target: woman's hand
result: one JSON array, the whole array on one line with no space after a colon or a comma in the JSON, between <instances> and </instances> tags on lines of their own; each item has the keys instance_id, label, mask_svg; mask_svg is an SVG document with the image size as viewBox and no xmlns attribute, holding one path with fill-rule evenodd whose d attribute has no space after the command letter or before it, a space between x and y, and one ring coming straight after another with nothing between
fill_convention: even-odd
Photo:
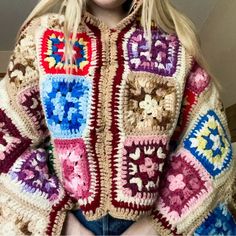
<instances>
[{"instance_id":1,"label":"woman's hand","mask_svg":"<svg viewBox=\"0 0 236 236\"><path fill-rule=\"evenodd\" d=\"M68 212L65 222L63 226L62 233L62 235L81 236L94 236L94 234L82 225L71 212Z\"/></svg>"},{"instance_id":2,"label":"woman's hand","mask_svg":"<svg viewBox=\"0 0 236 236\"><path fill-rule=\"evenodd\" d=\"M141 236L145 235L154 236L158 236L158 235L154 228L153 223L149 220L147 216L143 216L145 217L142 217L130 226L122 235L123 236Z\"/></svg>"}]
</instances>

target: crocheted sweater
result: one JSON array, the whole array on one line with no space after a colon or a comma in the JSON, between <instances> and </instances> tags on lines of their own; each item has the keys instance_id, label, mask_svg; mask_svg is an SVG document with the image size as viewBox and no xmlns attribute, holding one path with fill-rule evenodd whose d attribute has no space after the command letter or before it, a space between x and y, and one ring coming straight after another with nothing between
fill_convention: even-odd
<instances>
[{"instance_id":1,"label":"crocheted sweater","mask_svg":"<svg viewBox=\"0 0 236 236\"><path fill-rule=\"evenodd\" d=\"M148 44L139 21L138 13L142 2L136 4L136 8L112 30L86 11L84 15L73 48L74 57L71 75L67 73L64 57L65 45L63 30L64 16L57 14L47 14L33 19L21 33L10 60L7 74L0 84L0 235L60 235L66 214L70 210L80 208L88 220L95 220L108 213L116 218L136 220L142 217L149 217L159 235L191 235L236 234L236 226L234 221L235 205L233 187L235 163L232 153L231 142L223 107L217 90L210 75L187 52L176 35L165 33L153 24L151 51L148 50Z\"/></svg>"}]
</instances>

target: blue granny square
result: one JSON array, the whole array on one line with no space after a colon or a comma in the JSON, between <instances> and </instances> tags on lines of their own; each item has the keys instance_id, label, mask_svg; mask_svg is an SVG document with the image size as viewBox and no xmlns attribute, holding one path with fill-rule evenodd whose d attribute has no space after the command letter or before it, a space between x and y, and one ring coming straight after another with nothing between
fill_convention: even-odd
<instances>
[{"instance_id":1,"label":"blue granny square","mask_svg":"<svg viewBox=\"0 0 236 236\"><path fill-rule=\"evenodd\" d=\"M213 177L217 176L225 170L229 164L232 158L232 147L230 141L222 124L218 116L213 110L209 110L207 113L199 118L197 123L190 133L184 141L184 147L191 152Z\"/></svg>"},{"instance_id":2,"label":"blue granny square","mask_svg":"<svg viewBox=\"0 0 236 236\"><path fill-rule=\"evenodd\" d=\"M193 235L196 236L205 235L220 236L224 236L228 235L229 236L236 235L236 224L233 218L226 205L222 203L220 203L213 211L208 217L196 230Z\"/></svg>"},{"instance_id":3,"label":"blue granny square","mask_svg":"<svg viewBox=\"0 0 236 236\"><path fill-rule=\"evenodd\" d=\"M82 77L71 75L48 75L42 79L41 84L41 95L46 116L47 123L53 137L56 138L78 138L82 136L88 122L88 118L89 108L91 101L91 80L86 77Z\"/></svg>"}]
</instances>

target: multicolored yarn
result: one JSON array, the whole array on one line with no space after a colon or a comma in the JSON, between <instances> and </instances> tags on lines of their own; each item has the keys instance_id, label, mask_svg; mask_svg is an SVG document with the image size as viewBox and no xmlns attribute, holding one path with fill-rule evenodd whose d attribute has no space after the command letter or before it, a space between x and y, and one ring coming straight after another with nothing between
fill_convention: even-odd
<instances>
[{"instance_id":1,"label":"multicolored yarn","mask_svg":"<svg viewBox=\"0 0 236 236\"><path fill-rule=\"evenodd\" d=\"M45 110L47 123L48 127L51 132L53 138L71 138L82 137L85 129L87 125L88 115L88 110L90 109L91 95L91 83L89 79L81 77L69 76L54 75L54 76L49 75L42 79L41 90L41 94L42 100Z\"/></svg>"},{"instance_id":2,"label":"multicolored yarn","mask_svg":"<svg viewBox=\"0 0 236 236\"><path fill-rule=\"evenodd\" d=\"M42 43L42 53L41 62L46 73L49 74L66 74L66 67L64 54L65 52L65 41L63 33L53 30L49 29L45 31ZM80 75L86 75L90 66L91 60L92 51L91 44L91 39L84 33L78 33L73 46L73 69L72 67L73 74Z\"/></svg>"},{"instance_id":3,"label":"multicolored yarn","mask_svg":"<svg viewBox=\"0 0 236 236\"><path fill-rule=\"evenodd\" d=\"M48 165L48 153L43 149L44 145L44 141L48 138L48 129L45 124L44 114L42 110L41 101L39 94L39 74L37 64L36 47L34 39L34 27L39 27L40 23L39 18L32 21L22 33L17 43L10 61L7 76L0 83L0 157L0 235L59 235L61 231L66 214L66 209L72 209L72 200L65 191L56 175L49 174Z\"/></svg>"},{"instance_id":4,"label":"multicolored yarn","mask_svg":"<svg viewBox=\"0 0 236 236\"><path fill-rule=\"evenodd\" d=\"M206 220L208 216L217 206L217 204L227 203L224 207L229 212L235 212L234 207L228 207L236 204L233 191L233 187L235 183L235 161L233 157L232 149L229 136L227 130L227 124L224 113L220 104L219 94L211 79L207 73L194 62L192 68L187 78L179 119L174 133L170 141L173 147L170 157L167 157L163 172L163 181L160 181L160 195L155 208L151 214L151 219L157 223L155 228L165 235L175 235L179 234L184 235L226 235L224 230L219 223L218 234L210 234L214 227L207 229L210 221ZM236 225L233 216L231 216L228 230L233 232ZM216 214L217 222L222 221L223 216Z\"/></svg>"},{"instance_id":5,"label":"multicolored yarn","mask_svg":"<svg viewBox=\"0 0 236 236\"><path fill-rule=\"evenodd\" d=\"M46 197L50 200L56 200L58 197L59 186L57 180L55 176L50 177L47 165L47 158L46 153L42 150L38 149L37 151L31 152L27 151L22 155L17 160L14 164L9 171L9 175L13 181L21 182L22 190L29 193L34 193L35 191L40 192Z\"/></svg>"},{"instance_id":6,"label":"multicolored yarn","mask_svg":"<svg viewBox=\"0 0 236 236\"><path fill-rule=\"evenodd\" d=\"M235 221L233 218L226 205L222 203L220 203L212 212L204 222L201 226L198 227L194 233L194 236L207 235L235 235L236 233L236 226Z\"/></svg>"},{"instance_id":7,"label":"multicolored yarn","mask_svg":"<svg viewBox=\"0 0 236 236\"><path fill-rule=\"evenodd\" d=\"M159 78L155 76L151 76L145 73L141 74L129 74L125 85L124 92L123 104L124 110L124 115L123 119L125 131L127 135L131 134L133 135L143 133L151 134L159 131L161 134L165 134L172 127L176 109L177 91L175 81L166 79Z\"/></svg>"},{"instance_id":8,"label":"multicolored yarn","mask_svg":"<svg viewBox=\"0 0 236 236\"><path fill-rule=\"evenodd\" d=\"M191 153L186 150L182 148L176 153L172 155L168 160L163 173L163 181L160 181L160 196L156 204L157 208L160 209L160 213L173 225L177 225L185 217L189 214L189 210L193 210L198 208L208 196L212 193L213 189L213 184L210 176L207 172L195 158Z\"/></svg>"},{"instance_id":9,"label":"multicolored yarn","mask_svg":"<svg viewBox=\"0 0 236 236\"><path fill-rule=\"evenodd\" d=\"M116 178L117 180L116 189L114 190L117 194L115 201L117 205L122 202L131 204L130 203L134 204L138 202L143 202L138 206L130 205L130 208L136 210L138 209L147 211L148 207L150 211L150 202L154 203L157 197L159 183L162 170L166 156L167 148L167 141L166 137L158 138L154 136L141 137L133 136L135 137L129 136L124 142L123 154L121 163L117 162L117 174Z\"/></svg>"},{"instance_id":10,"label":"multicolored yarn","mask_svg":"<svg viewBox=\"0 0 236 236\"><path fill-rule=\"evenodd\" d=\"M27 138L22 136L19 131L12 122L10 118L5 114L4 110L0 109L0 121L1 119L0 126L0 172L3 173L7 173L12 165L16 160L24 151L26 149L29 147L31 141Z\"/></svg>"},{"instance_id":11,"label":"multicolored yarn","mask_svg":"<svg viewBox=\"0 0 236 236\"><path fill-rule=\"evenodd\" d=\"M131 36L128 42L128 46L129 64L131 71L144 71L162 75L165 76L172 76L176 71L178 59L178 54L180 50L180 44L175 35L169 35L164 33L159 30L152 30L152 48L149 54L149 49L148 42L145 38L144 33L142 29L137 29Z\"/></svg>"},{"instance_id":12,"label":"multicolored yarn","mask_svg":"<svg viewBox=\"0 0 236 236\"><path fill-rule=\"evenodd\" d=\"M63 184L66 190L71 193L71 196L77 199L82 198L88 198L90 194L91 182L91 177L89 171L89 165L87 157L86 148L84 143L82 139L76 140L54 140L56 152L58 153L58 157L60 162L61 168L63 171Z\"/></svg>"},{"instance_id":13,"label":"multicolored yarn","mask_svg":"<svg viewBox=\"0 0 236 236\"><path fill-rule=\"evenodd\" d=\"M210 110L200 118L199 121L189 134L184 141L184 147L190 151L194 156L206 169L214 178L221 173L227 168L229 164L232 159L232 150L230 141L218 116L213 110Z\"/></svg>"},{"instance_id":14,"label":"multicolored yarn","mask_svg":"<svg viewBox=\"0 0 236 236\"><path fill-rule=\"evenodd\" d=\"M56 14L46 14L33 20L22 32L10 61L7 76L0 83L0 235L60 235L66 215L69 210L80 208L88 220L95 220L109 213L114 217L123 219L136 220L145 215L155 227L157 234L163 236L170 235L235 234L236 191L234 187L236 163L233 156L227 124L219 94L210 76L185 49L176 35L163 32L153 24L150 52L138 14L143 1L137 1L132 13L114 28L110 29L95 17L85 11L73 48L73 63L68 65L65 62L65 41L63 31L64 16Z\"/></svg>"}]
</instances>

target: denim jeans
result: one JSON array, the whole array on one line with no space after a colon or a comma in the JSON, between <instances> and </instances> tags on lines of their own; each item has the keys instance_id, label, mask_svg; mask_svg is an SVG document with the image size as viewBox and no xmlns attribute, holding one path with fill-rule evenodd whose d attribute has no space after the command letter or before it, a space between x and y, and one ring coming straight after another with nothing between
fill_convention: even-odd
<instances>
[{"instance_id":1,"label":"denim jeans","mask_svg":"<svg viewBox=\"0 0 236 236\"><path fill-rule=\"evenodd\" d=\"M136 221L131 220L127 220L115 218L108 214L104 216L97 220L88 221L85 217L80 209L77 210L72 212L84 227L85 227L96 235L111 235L109 236L116 235L120 235L134 223Z\"/></svg>"}]
</instances>

